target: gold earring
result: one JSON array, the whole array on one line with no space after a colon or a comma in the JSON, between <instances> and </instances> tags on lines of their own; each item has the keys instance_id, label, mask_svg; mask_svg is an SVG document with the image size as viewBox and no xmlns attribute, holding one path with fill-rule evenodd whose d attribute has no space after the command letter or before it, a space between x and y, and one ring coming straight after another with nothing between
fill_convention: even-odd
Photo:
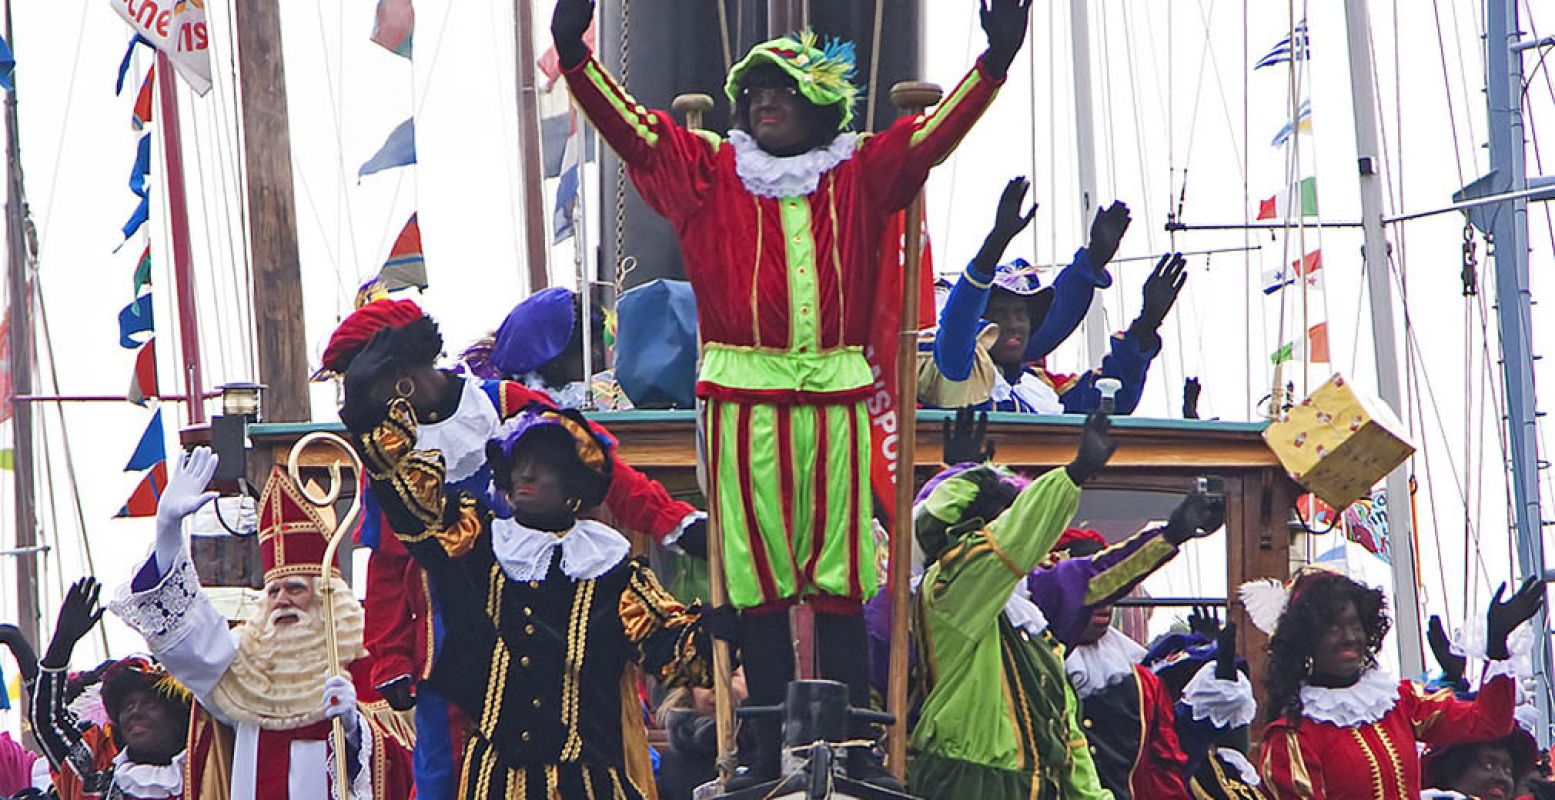
<instances>
[{"instance_id":1,"label":"gold earring","mask_svg":"<svg viewBox=\"0 0 1555 800\"><path fill-rule=\"evenodd\" d=\"M567 505L571 513L576 514L581 510L582 504L581 498L574 497L567 500Z\"/></svg>"},{"instance_id":2,"label":"gold earring","mask_svg":"<svg viewBox=\"0 0 1555 800\"><path fill-rule=\"evenodd\" d=\"M406 377L398 380L395 385L395 390L398 396L407 400L414 396L416 389L416 383L411 378Z\"/></svg>"}]
</instances>

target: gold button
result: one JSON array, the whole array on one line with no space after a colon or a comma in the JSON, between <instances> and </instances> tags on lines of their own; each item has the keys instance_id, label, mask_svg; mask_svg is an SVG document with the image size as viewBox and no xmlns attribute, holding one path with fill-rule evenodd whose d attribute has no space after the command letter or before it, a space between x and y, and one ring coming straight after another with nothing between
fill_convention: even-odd
<instances>
[{"instance_id":1,"label":"gold button","mask_svg":"<svg viewBox=\"0 0 1555 800\"><path fill-rule=\"evenodd\" d=\"M793 242L798 243L802 241L802 236L799 234L795 234L793 237Z\"/></svg>"},{"instance_id":2,"label":"gold button","mask_svg":"<svg viewBox=\"0 0 1555 800\"><path fill-rule=\"evenodd\" d=\"M528 656L522 656L520 659L520 665L525 668L529 667L532 659Z\"/></svg>"},{"instance_id":3,"label":"gold button","mask_svg":"<svg viewBox=\"0 0 1555 800\"><path fill-rule=\"evenodd\" d=\"M1088 749L1092 755L1096 755L1098 752L1097 747L1092 746ZM527 742L527 734L525 734L525 739Z\"/></svg>"},{"instance_id":4,"label":"gold button","mask_svg":"<svg viewBox=\"0 0 1555 800\"><path fill-rule=\"evenodd\" d=\"M541 699L537 697L532 699L531 704L534 709L538 709L541 707L542 703Z\"/></svg>"},{"instance_id":5,"label":"gold button","mask_svg":"<svg viewBox=\"0 0 1555 800\"><path fill-rule=\"evenodd\" d=\"M523 614L526 616L532 616L532 608L527 606L523 608Z\"/></svg>"},{"instance_id":6,"label":"gold button","mask_svg":"<svg viewBox=\"0 0 1555 800\"><path fill-rule=\"evenodd\" d=\"M801 266L796 270L799 275L803 275L807 274L807 268Z\"/></svg>"},{"instance_id":7,"label":"gold button","mask_svg":"<svg viewBox=\"0 0 1555 800\"><path fill-rule=\"evenodd\" d=\"M535 628L533 624L526 624L524 628L525 635L533 635L535 631Z\"/></svg>"},{"instance_id":8,"label":"gold button","mask_svg":"<svg viewBox=\"0 0 1555 800\"><path fill-rule=\"evenodd\" d=\"M1093 723L1091 719L1087 718L1082 721L1083 727L1089 729L1093 727Z\"/></svg>"},{"instance_id":9,"label":"gold button","mask_svg":"<svg viewBox=\"0 0 1555 800\"><path fill-rule=\"evenodd\" d=\"M528 582L529 588L534 589L539 588L539 582L533 580Z\"/></svg>"},{"instance_id":10,"label":"gold button","mask_svg":"<svg viewBox=\"0 0 1555 800\"><path fill-rule=\"evenodd\" d=\"M801 306L800 311L801 315L808 315L810 312L810 306Z\"/></svg>"},{"instance_id":11,"label":"gold button","mask_svg":"<svg viewBox=\"0 0 1555 800\"><path fill-rule=\"evenodd\" d=\"M527 731L522 731L520 737L522 741L527 742L531 741L531 734Z\"/></svg>"}]
</instances>

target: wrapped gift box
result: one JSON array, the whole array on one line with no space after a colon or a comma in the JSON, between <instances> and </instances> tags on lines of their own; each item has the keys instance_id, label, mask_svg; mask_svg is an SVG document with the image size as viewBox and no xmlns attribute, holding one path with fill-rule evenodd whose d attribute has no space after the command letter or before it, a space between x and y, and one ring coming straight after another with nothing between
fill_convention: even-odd
<instances>
[{"instance_id":1,"label":"wrapped gift box","mask_svg":"<svg viewBox=\"0 0 1555 800\"><path fill-rule=\"evenodd\" d=\"M1388 406L1378 399L1358 392L1343 376L1337 374L1298 405L1291 408L1265 430L1264 438L1292 479L1336 509L1343 509L1368 493L1369 489L1415 452L1414 446L1406 439L1404 427Z\"/></svg>"}]
</instances>

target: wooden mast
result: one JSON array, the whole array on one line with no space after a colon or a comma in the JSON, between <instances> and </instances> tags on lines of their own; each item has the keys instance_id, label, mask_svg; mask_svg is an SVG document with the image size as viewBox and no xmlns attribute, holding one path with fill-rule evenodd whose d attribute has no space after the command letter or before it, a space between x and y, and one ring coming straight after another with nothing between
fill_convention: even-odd
<instances>
[{"instance_id":1,"label":"wooden mast","mask_svg":"<svg viewBox=\"0 0 1555 800\"><path fill-rule=\"evenodd\" d=\"M184 380L187 421L191 426L205 423L203 372L199 343L197 310L192 277L192 256L183 172L175 71L169 58L159 51L156 63L157 90L159 97L159 126L163 139L165 175L173 272L175 279L181 349L184 365Z\"/></svg>"},{"instance_id":2,"label":"wooden mast","mask_svg":"<svg viewBox=\"0 0 1555 800\"><path fill-rule=\"evenodd\" d=\"M287 96L279 14L281 5L273 0L237 0L234 5L234 24L237 34L249 234L248 242L253 278L253 306L260 383L266 384L264 419L274 422L301 422L310 419L300 266L297 236Z\"/></svg>"},{"instance_id":3,"label":"wooden mast","mask_svg":"<svg viewBox=\"0 0 1555 800\"><path fill-rule=\"evenodd\" d=\"M12 394L19 397L31 395L34 345L29 241L20 156L16 84L6 96L6 144L7 158L6 223L8 259L9 326L8 341ZM13 463L15 544L18 627L29 642L39 643L38 560L34 481L34 445L32 403L12 402L14 459ZM11 3L7 0L5 7L5 38L14 44Z\"/></svg>"},{"instance_id":4,"label":"wooden mast","mask_svg":"<svg viewBox=\"0 0 1555 800\"><path fill-rule=\"evenodd\" d=\"M515 18L515 59L521 168L519 177L523 188L523 224L529 291L534 292L549 286L549 242L546 223L548 215L544 213L543 177L537 88L533 39L533 12L531 0L514 0Z\"/></svg>"}]
</instances>

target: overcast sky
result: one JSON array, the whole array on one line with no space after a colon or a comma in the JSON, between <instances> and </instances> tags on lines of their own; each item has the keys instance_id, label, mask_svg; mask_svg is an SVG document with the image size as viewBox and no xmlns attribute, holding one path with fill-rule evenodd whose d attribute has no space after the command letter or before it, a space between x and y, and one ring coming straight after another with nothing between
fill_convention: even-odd
<instances>
[{"instance_id":1,"label":"overcast sky","mask_svg":"<svg viewBox=\"0 0 1555 800\"><path fill-rule=\"evenodd\" d=\"M1292 21L1287 3L1238 4L1221 0L1130 0L1092 5L1100 197L1120 197L1134 208L1134 225L1118 255L1116 289L1106 292L1108 327L1125 328L1139 308L1138 287L1161 251L1257 247L1252 253L1193 257L1188 289L1163 330L1166 348L1152 370L1140 415L1177 416L1183 376L1202 376L1204 415L1249 420L1271 381L1268 355L1309 321L1330 320L1333 361L1290 376L1313 389L1336 370L1371 386L1374 376L1357 232L1309 229L1302 234L1164 233L1162 227L1188 175L1182 218L1189 223L1241 223L1290 179L1294 164L1268 143L1290 112L1285 69L1249 70ZM526 291L521 263L511 3L420 0L414 63L369 43L374 4L368 0L320 0L282 6L309 358L316 358L360 279L376 270L405 217L419 209L432 288L423 303L440 320L451 350L487 331ZM41 236L40 275L62 392L117 395L128 386L134 354L117 346L116 312L128 302L139 240L114 252L135 199L125 186L137 139L129 124L133 87L115 98L112 80L130 33L105 0L16 4L15 38L26 187ZM1497 426L1477 316L1467 317L1458 279L1463 219L1448 215L1392 231L1418 345L1415 437L1429 457L1416 457L1423 602L1457 622L1509 574L1505 482L1500 470ZM1032 175L1041 208L1033 232L1008 253L1040 263L1064 262L1083 241L1076 206L1068 3L1037 2L1029 44L993 110L928 185L931 234L938 269L954 273L980 244L1000 188L1015 174ZM1373 35L1387 146L1389 211L1435 209L1486 168L1478 2L1438 0L1427 15L1417 0L1373 0ZM205 98L182 96L207 384L255 377L242 275L228 2L210 2L217 88ZM122 582L151 541L151 523L111 519L140 477L120 471L151 413L123 402L68 408L65 418L97 573L110 587ZM1317 175L1324 219L1353 221L1359 214L1342 3L1317 3L1309 13L1315 55L1302 94L1311 100L1315 132L1300 139L1301 175ZM46 563L47 631L60 586L85 570L69 497L58 415L49 410L47 435L56 501L41 497L41 525L58 548ZM984 45L972 0L927 1L925 77L952 86ZM151 232L163 387L177 384L176 327L158 176ZM1326 288L1288 305L1282 336L1279 302L1260 293L1263 273L1321 246ZM420 165L356 180L356 168L414 112ZM1530 212L1535 299L1549 291L1552 240L1543 207ZM1528 90L1534 125L1555 123L1546 72ZM1217 564L1195 560L1174 571L1167 589L1182 592ZM112 619L106 623L117 656L138 647L133 635ZM1073 372L1088 367L1077 345L1058 352L1053 367ZM315 394L315 417L333 418L333 389L322 385ZM1539 353L1552 350L1548 316L1535 310ZM13 614L12 573L6 566L0 618ZM570 247L552 256L558 281L571 274ZM1351 555L1374 581L1387 574L1371 556ZM1484 539L1465 563L1466 518ZM0 513L11 514L9 487L0 486ZM1488 289L1491 267L1480 243L1481 273ZM536 19L545 24L550 3L536 0ZM1524 17L1524 27L1538 35L1543 19ZM166 404L170 432L183 410ZM1492 313L1490 370L1497 357ZM82 646L82 664L102 655Z\"/></svg>"}]
</instances>

